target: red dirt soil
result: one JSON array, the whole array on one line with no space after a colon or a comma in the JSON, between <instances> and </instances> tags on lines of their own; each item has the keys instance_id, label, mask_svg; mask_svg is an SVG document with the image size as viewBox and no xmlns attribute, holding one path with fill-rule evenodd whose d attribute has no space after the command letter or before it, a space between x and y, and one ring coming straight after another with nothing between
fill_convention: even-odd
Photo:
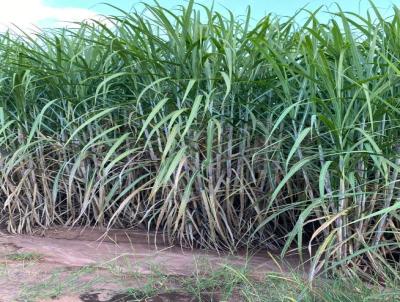
<instances>
[{"instance_id":1,"label":"red dirt soil","mask_svg":"<svg viewBox=\"0 0 400 302\"><path fill-rule=\"evenodd\" d=\"M16 300L25 285L36 281L45 280L55 269L74 270L90 266L101 268L112 266L117 267L120 273L152 274L155 270L167 275L182 276L191 276L194 271L204 271L215 270L224 264L236 266L247 266L254 278L262 277L266 273L271 272L292 270L299 262L298 256L290 256L285 259L285 265L279 264L265 251L249 257L245 255L230 255L201 250L190 250L158 243L162 240L157 240L157 246L154 242L154 237L140 232L117 230L108 231L106 236L101 228L55 228L38 235L15 235L0 233L0 265L5 266L5 273L0 272L0 301L8 302ZM32 264L7 259L7 255L13 253L34 253L40 255L40 260ZM78 295L66 296L48 301L70 302L83 301ZM107 291L117 290L121 285L116 285L111 282L104 282L100 286L102 290L108 286ZM105 270L99 275L112 277L109 270ZM175 301L160 298L152 301ZM191 301L187 299L179 299L176 295L176 301ZM112 301L105 299L96 301ZM89 279L94 277L89 275Z\"/></svg>"}]
</instances>

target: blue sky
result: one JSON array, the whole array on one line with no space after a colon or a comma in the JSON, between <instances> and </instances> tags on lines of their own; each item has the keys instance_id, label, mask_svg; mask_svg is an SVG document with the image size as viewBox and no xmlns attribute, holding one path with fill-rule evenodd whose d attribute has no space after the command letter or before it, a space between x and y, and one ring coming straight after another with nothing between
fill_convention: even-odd
<instances>
[{"instance_id":1,"label":"blue sky","mask_svg":"<svg viewBox=\"0 0 400 302\"><path fill-rule=\"evenodd\" d=\"M241 0L215 0L214 3L222 9L226 7L238 14L242 14L245 10L247 6L251 6L254 16L260 16L268 12L272 12L281 15L291 15L300 8L306 5L311 8L315 8L324 5L334 7L335 3L339 3L341 7L345 10L361 13L365 11L370 6L368 0L336 0L334 1L312 0ZM118 0L111 1L101 0L45 0L44 2L49 5L59 7L78 7L97 11L103 13L112 13L112 9L108 8L100 3L106 2L122 8L128 10L136 6L137 8L140 2L153 3L153 1L146 1ZM373 2L384 10L390 8L392 4L396 4L400 6L400 0L375 0ZM159 0L158 2L164 6L173 8L188 2L181 0ZM212 0L197 0L198 3L208 4L212 3Z\"/></svg>"},{"instance_id":2,"label":"blue sky","mask_svg":"<svg viewBox=\"0 0 400 302\"><path fill-rule=\"evenodd\" d=\"M125 10L130 10L134 8L140 9L140 1L134 0L40 0L8 0L2 2L2 7L0 11L0 31L11 24L15 24L23 28L28 28L34 26L45 27L62 25L62 21L78 21L88 18L95 18L99 14L111 14L116 13L113 9L101 3L106 2L119 7ZM335 4L333 3L337 3L346 11L350 11L363 14L370 5L367 0L300 0L214 0L215 5L220 11L224 12L224 7L229 9L237 15L243 15L247 6L251 6L253 18L258 19L266 14L271 12L276 14L285 16L292 15L296 11L307 4L307 8L314 9L322 5L334 10ZM400 6L400 0L373 0L376 6L380 7L382 12L388 15L392 4ZM159 0L160 5L170 8L174 8L187 2L183 0ZM197 2L210 5L213 0L197 0ZM143 2L149 3L153 3L153 0L143 0Z\"/></svg>"}]
</instances>

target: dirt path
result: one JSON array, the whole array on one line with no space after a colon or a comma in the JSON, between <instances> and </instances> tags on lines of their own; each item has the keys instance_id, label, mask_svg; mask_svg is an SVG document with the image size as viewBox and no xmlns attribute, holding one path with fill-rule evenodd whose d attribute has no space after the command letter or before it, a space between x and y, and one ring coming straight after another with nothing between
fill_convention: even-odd
<instances>
[{"instance_id":1,"label":"dirt path","mask_svg":"<svg viewBox=\"0 0 400 302\"><path fill-rule=\"evenodd\" d=\"M46 232L43 236L11 235L5 234L0 237L0 301L89 301L134 301L121 294L122 290L141 287L145 288L151 278L152 283L150 289L170 283L168 288L175 287L167 277L190 277L194 274L206 274L227 265L234 267L247 267L252 276L261 278L266 272L286 270L298 263L297 257L288 257L286 266L279 265L265 252L251 257L226 255L198 250L185 250L178 247L161 244L154 245L154 237L149 239L146 234L113 230L104 237L104 231L99 229L66 229L58 228ZM169 292L145 301L197 301L192 297L177 293Z\"/></svg>"}]
</instances>

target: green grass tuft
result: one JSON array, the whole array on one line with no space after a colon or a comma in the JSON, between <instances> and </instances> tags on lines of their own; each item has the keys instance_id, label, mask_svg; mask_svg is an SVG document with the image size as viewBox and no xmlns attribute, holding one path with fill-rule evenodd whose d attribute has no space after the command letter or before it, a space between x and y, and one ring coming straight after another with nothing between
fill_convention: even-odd
<instances>
[{"instance_id":1,"label":"green grass tuft","mask_svg":"<svg viewBox=\"0 0 400 302\"><path fill-rule=\"evenodd\" d=\"M32 252L15 252L17 253L13 253L6 255L6 259L14 261L25 261L23 262L37 261L41 260L43 256L40 254Z\"/></svg>"}]
</instances>

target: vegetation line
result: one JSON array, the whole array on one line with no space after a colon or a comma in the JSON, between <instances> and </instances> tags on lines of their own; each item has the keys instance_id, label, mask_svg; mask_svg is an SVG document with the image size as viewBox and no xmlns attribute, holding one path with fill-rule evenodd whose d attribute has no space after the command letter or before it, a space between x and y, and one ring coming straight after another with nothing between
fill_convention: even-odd
<instances>
[{"instance_id":1,"label":"vegetation line","mask_svg":"<svg viewBox=\"0 0 400 302\"><path fill-rule=\"evenodd\" d=\"M400 255L399 185L400 93L400 10L394 6L392 18L384 19L371 1L372 12L366 18L337 9L328 22L319 22L318 12L308 12L309 16L301 25L293 18L288 19L268 15L252 26L250 13L240 20L229 11L221 13L190 2L172 12L156 4L145 5L145 13L118 11L122 16L108 16L105 22L92 20L77 24L76 28L50 29L33 35L2 33L0 38L0 220L12 232L26 232L55 225L98 225L110 227L134 227L163 233L168 241L186 246L235 251L243 246L283 249L283 254L294 246L301 250L309 243L313 261L310 278L321 272L397 279Z\"/></svg>"}]
</instances>

